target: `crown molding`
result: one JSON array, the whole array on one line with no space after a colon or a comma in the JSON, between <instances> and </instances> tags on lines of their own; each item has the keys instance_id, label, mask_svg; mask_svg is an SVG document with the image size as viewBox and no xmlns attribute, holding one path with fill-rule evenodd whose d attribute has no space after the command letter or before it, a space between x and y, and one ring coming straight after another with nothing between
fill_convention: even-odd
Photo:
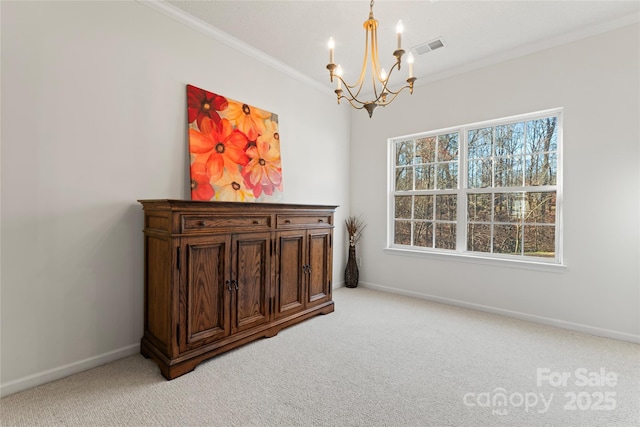
<instances>
[{"instance_id":1,"label":"crown molding","mask_svg":"<svg viewBox=\"0 0 640 427\"><path fill-rule=\"evenodd\" d=\"M325 94L333 95L332 91L328 91L326 86L278 60L230 35L214 26L203 21L191 15L163 0L136 0L140 3L153 9L214 39L244 54L269 66L304 84Z\"/></svg>"},{"instance_id":2,"label":"crown molding","mask_svg":"<svg viewBox=\"0 0 640 427\"><path fill-rule=\"evenodd\" d=\"M416 82L416 87L422 86L458 75L487 67L576 41L640 22L640 14L633 13L610 21L587 27L578 30L524 45L476 61L460 64L436 73L420 77ZM304 84L328 96L333 96L332 90L327 90L327 86L311 78L297 70L215 27L191 15L163 0L136 0L139 2L228 46L258 61L263 63Z\"/></svg>"},{"instance_id":3,"label":"crown molding","mask_svg":"<svg viewBox=\"0 0 640 427\"><path fill-rule=\"evenodd\" d=\"M610 21L587 27L560 35L520 46L516 48L495 54L477 61L460 64L440 72L425 76L421 76L417 81L415 86L417 87L449 78L458 75L488 67L549 49L557 47L594 36L610 31L630 25L636 24L640 22L640 14L633 13Z\"/></svg>"}]
</instances>

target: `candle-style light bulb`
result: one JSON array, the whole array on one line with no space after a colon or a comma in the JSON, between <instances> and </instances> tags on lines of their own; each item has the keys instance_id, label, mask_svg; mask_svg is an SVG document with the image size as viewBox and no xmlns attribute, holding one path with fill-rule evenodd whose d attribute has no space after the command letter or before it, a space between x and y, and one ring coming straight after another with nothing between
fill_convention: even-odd
<instances>
[{"instance_id":1,"label":"candle-style light bulb","mask_svg":"<svg viewBox=\"0 0 640 427\"><path fill-rule=\"evenodd\" d=\"M387 74L385 69L383 68L380 73L380 77L382 81L385 81L387 78Z\"/></svg>"},{"instance_id":2,"label":"candle-style light bulb","mask_svg":"<svg viewBox=\"0 0 640 427\"><path fill-rule=\"evenodd\" d=\"M402 22L403 21L399 20L396 27L397 39L397 49L400 50L401 48L401 37L403 30L404 32L404 27Z\"/></svg>"},{"instance_id":3,"label":"candle-style light bulb","mask_svg":"<svg viewBox=\"0 0 640 427\"><path fill-rule=\"evenodd\" d=\"M332 64L334 63L334 53L335 43L333 38L331 36L328 42L328 45L330 57L329 63Z\"/></svg>"},{"instance_id":4,"label":"candle-style light bulb","mask_svg":"<svg viewBox=\"0 0 640 427\"><path fill-rule=\"evenodd\" d=\"M407 62L409 65L409 78L415 77L414 76L414 71L413 67L414 61L414 57L412 53L410 52L407 57Z\"/></svg>"}]
</instances>

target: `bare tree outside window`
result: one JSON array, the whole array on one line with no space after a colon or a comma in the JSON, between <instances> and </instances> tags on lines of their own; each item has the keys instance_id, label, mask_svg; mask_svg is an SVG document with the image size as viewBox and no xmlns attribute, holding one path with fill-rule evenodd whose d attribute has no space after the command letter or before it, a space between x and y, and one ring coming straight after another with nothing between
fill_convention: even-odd
<instances>
[{"instance_id":1,"label":"bare tree outside window","mask_svg":"<svg viewBox=\"0 0 640 427\"><path fill-rule=\"evenodd\" d=\"M546 115L531 114L511 121L499 120L476 126L463 126L455 131L426 133L409 138L400 138L391 140L395 155L393 199L394 212L392 244L411 247L422 250L440 250L501 256L558 260L558 182L560 142L559 131L560 109Z\"/></svg>"}]
</instances>

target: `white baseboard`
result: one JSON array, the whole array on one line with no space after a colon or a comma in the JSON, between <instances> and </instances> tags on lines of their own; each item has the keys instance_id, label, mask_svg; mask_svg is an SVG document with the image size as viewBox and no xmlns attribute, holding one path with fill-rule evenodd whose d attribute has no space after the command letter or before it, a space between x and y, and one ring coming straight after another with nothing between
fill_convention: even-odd
<instances>
[{"instance_id":1,"label":"white baseboard","mask_svg":"<svg viewBox=\"0 0 640 427\"><path fill-rule=\"evenodd\" d=\"M607 329L550 318L509 310L447 298L440 297L427 294L388 287L368 282L359 281L361 287L367 288L431 301L460 307L518 319L560 328L585 333L592 335L640 344L640 336L618 331Z\"/></svg>"},{"instance_id":2,"label":"white baseboard","mask_svg":"<svg viewBox=\"0 0 640 427\"><path fill-rule=\"evenodd\" d=\"M137 343L116 350L48 370L17 379L0 385L0 397L4 397L9 395L53 381L100 366L119 359L138 353L141 345Z\"/></svg>"}]
</instances>

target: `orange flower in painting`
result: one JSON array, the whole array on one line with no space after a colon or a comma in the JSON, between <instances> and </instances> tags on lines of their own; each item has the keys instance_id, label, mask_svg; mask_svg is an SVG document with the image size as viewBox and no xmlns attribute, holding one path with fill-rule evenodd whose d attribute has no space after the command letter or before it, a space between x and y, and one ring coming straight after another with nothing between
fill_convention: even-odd
<instances>
[{"instance_id":1,"label":"orange flower in painting","mask_svg":"<svg viewBox=\"0 0 640 427\"><path fill-rule=\"evenodd\" d=\"M253 190L254 197L259 197L263 192L268 195L272 195L275 189L281 189L282 176L280 152L270 147L268 140L260 137L255 145L251 145L246 152L250 159L249 163L243 168L242 173L246 186Z\"/></svg>"},{"instance_id":2,"label":"orange flower in painting","mask_svg":"<svg viewBox=\"0 0 640 427\"><path fill-rule=\"evenodd\" d=\"M223 176L216 184L217 191L216 194L216 200L224 201L243 202L254 201L253 193L242 184L242 177L237 170L229 171L231 170L225 170Z\"/></svg>"},{"instance_id":3,"label":"orange flower in painting","mask_svg":"<svg viewBox=\"0 0 640 427\"><path fill-rule=\"evenodd\" d=\"M267 119L260 126L259 132L260 134L259 138L268 142L270 150L274 150L280 153L280 144L278 128L278 122Z\"/></svg>"},{"instance_id":4,"label":"orange flower in painting","mask_svg":"<svg viewBox=\"0 0 640 427\"><path fill-rule=\"evenodd\" d=\"M205 163L197 160L191 165L191 196L192 200L212 200L215 194L215 192L210 182L210 178Z\"/></svg>"},{"instance_id":5,"label":"orange flower in painting","mask_svg":"<svg viewBox=\"0 0 640 427\"><path fill-rule=\"evenodd\" d=\"M206 117L212 119L215 123L219 123L221 119L217 111L221 111L227 108L228 102L225 97L209 92L187 84L188 123L196 122L199 129L201 126L202 120Z\"/></svg>"},{"instance_id":6,"label":"orange flower in painting","mask_svg":"<svg viewBox=\"0 0 640 427\"><path fill-rule=\"evenodd\" d=\"M245 152L248 141L246 135L238 130L233 128L230 122L226 119L222 119L217 126L210 118L204 118L202 122L201 130L190 129L189 144L190 153L194 154L200 161L204 161L207 172L214 181L218 181L222 177L225 167L231 170L247 164L250 161ZM204 156L204 160L199 158Z\"/></svg>"},{"instance_id":7,"label":"orange flower in painting","mask_svg":"<svg viewBox=\"0 0 640 427\"><path fill-rule=\"evenodd\" d=\"M245 104L241 104L232 100L224 112L223 117L228 119L236 125L236 128L243 132L248 137L249 141L255 141L259 135L260 125L267 119L271 117L271 113Z\"/></svg>"}]
</instances>

